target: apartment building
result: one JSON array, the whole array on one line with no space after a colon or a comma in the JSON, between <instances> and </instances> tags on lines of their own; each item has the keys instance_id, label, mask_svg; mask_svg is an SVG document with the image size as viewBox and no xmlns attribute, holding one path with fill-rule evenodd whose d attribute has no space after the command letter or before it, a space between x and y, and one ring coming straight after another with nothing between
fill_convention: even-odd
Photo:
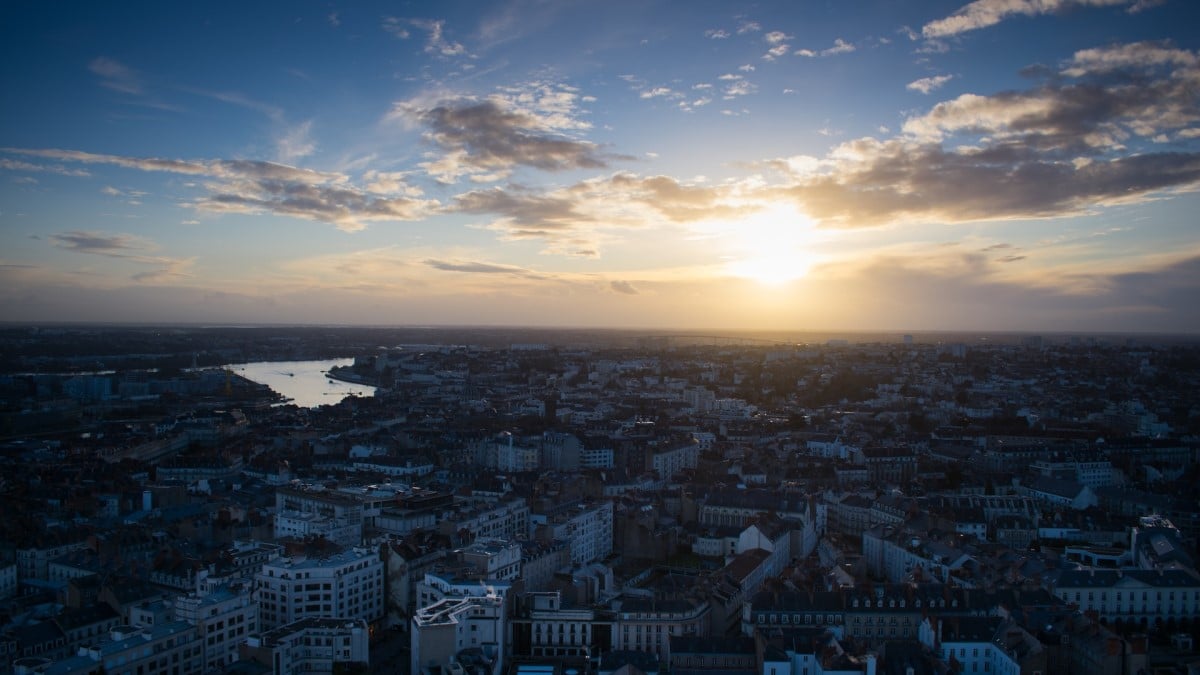
<instances>
[{"instance_id":1,"label":"apartment building","mask_svg":"<svg viewBox=\"0 0 1200 675\"><path fill-rule=\"evenodd\" d=\"M1063 601L1077 605L1082 612L1095 611L1101 619L1111 623L1118 620L1152 626L1159 621L1194 619L1200 615L1200 576L1190 569L1145 570L1131 569L1077 569L1064 571L1059 579L1054 592Z\"/></svg>"},{"instance_id":2,"label":"apartment building","mask_svg":"<svg viewBox=\"0 0 1200 675\"><path fill-rule=\"evenodd\" d=\"M545 514L531 514L531 521L537 525L537 538L543 541L560 540L569 542L571 563L577 565L603 559L613 551L613 502L601 501L589 504L581 502L563 505Z\"/></svg>"},{"instance_id":3,"label":"apartment building","mask_svg":"<svg viewBox=\"0 0 1200 675\"><path fill-rule=\"evenodd\" d=\"M206 669L219 670L239 659L239 647L249 636L258 632L258 603L253 600L249 588L220 587L211 592L203 594L194 593L173 599L173 612L176 620L184 621L196 627L199 638L203 641L204 649L203 663Z\"/></svg>"},{"instance_id":4,"label":"apartment building","mask_svg":"<svg viewBox=\"0 0 1200 675\"><path fill-rule=\"evenodd\" d=\"M340 618L320 618L310 617L288 624L267 632L249 637L243 650L248 657L270 667L273 675L288 675L301 672L328 673L336 672L337 664L369 664L369 630L365 621Z\"/></svg>"},{"instance_id":5,"label":"apartment building","mask_svg":"<svg viewBox=\"0 0 1200 675\"><path fill-rule=\"evenodd\" d=\"M309 617L360 619L371 623L383 617L384 610L383 563L374 550L357 548L326 558L280 558L265 564L256 577L261 627L268 630Z\"/></svg>"},{"instance_id":6,"label":"apartment building","mask_svg":"<svg viewBox=\"0 0 1200 675\"><path fill-rule=\"evenodd\" d=\"M483 596L448 597L418 610L412 618L410 640L410 672L414 675L449 670L451 665L469 662L484 669L490 675L497 675L504 671L506 658L507 612L505 599L496 593Z\"/></svg>"}]
</instances>

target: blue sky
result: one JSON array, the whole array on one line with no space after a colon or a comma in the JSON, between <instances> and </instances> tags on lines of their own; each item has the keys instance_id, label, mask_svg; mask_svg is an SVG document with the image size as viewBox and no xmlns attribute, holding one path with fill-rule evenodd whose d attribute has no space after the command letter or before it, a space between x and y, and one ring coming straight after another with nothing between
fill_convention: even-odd
<instances>
[{"instance_id":1,"label":"blue sky","mask_svg":"<svg viewBox=\"0 0 1200 675\"><path fill-rule=\"evenodd\" d=\"M971 2L803 2L71 3L11 2L0 8L5 94L0 112L0 318L10 320L515 325L754 329L1200 331L1200 92L1200 4L1182 0L978 0Z\"/></svg>"}]
</instances>

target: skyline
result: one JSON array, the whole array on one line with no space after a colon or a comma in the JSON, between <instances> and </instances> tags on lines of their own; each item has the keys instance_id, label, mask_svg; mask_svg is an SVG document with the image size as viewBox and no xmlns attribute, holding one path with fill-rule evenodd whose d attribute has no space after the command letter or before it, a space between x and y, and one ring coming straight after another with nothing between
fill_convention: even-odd
<instances>
[{"instance_id":1,"label":"skyline","mask_svg":"<svg viewBox=\"0 0 1200 675\"><path fill-rule=\"evenodd\" d=\"M65 13L31 2L4 7L6 101L0 105L0 317L7 321L479 325L762 330L1200 332L1200 198L1200 35L1200 6L1180 0L978 0L971 2L816 4L760 3L739 11L722 3L328 3L178 6L76 7Z\"/></svg>"}]
</instances>

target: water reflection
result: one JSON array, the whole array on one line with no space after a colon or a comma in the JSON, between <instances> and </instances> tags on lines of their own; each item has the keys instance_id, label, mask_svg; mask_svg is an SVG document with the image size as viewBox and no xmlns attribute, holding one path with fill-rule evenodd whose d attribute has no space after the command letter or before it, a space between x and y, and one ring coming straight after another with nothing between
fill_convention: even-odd
<instances>
[{"instance_id":1,"label":"water reflection","mask_svg":"<svg viewBox=\"0 0 1200 675\"><path fill-rule=\"evenodd\" d=\"M327 373L332 367L352 364L354 359L335 359L331 360L266 362L229 365L234 372L252 381L269 386L273 390L290 399L296 406L313 407L336 404L348 395L372 396L376 388L371 386L334 380L327 377Z\"/></svg>"}]
</instances>

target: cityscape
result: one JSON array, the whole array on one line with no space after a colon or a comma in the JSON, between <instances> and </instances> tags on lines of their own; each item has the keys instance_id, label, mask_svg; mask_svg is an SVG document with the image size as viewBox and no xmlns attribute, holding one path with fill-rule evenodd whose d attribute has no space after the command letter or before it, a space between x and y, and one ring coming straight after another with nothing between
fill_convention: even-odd
<instances>
[{"instance_id":1,"label":"cityscape","mask_svg":"<svg viewBox=\"0 0 1200 675\"><path fill-rule=\"evenodd\" d=\"M1197 572L1200 341L1168 336L849 334L816 342L755 334L713 335L510 329L57 326L1 329L0 505L3 667L16 675L136 672L222 673L648 673L1189 673L1199 660L1200 576Z\"/></svg>"},{"instance_id":2,"label":"cityscape","mask_svg":"<svg viewBox=\"0 0 1200 675\"><path fill-rule=\"evenodd\" d=\"M0 10L0 586L0 675L1200 675L1200 30L1200 3L1190 0L692 0L276 0L186 3L8 0Z\"/></svg>"}]
</instances>

